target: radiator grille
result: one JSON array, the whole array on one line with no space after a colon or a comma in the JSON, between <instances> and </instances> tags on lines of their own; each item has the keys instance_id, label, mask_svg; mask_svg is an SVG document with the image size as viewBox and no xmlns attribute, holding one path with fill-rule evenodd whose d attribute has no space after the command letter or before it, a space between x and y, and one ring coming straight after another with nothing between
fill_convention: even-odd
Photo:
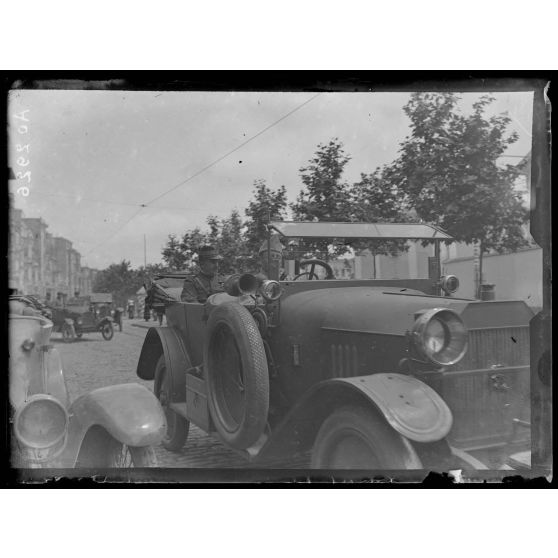
<instances>
[{"instance_id":1,"label":"radiator grille","mask_svg":"<svg viewBox=\"0 0 558 558\"><path fill-rule=\"evenodd\" d=\"M530 421L530 381L528 368L509 368L529 365L529 327L514 327L497 329L473 330L469 332L469 347L466 355L462 361L443 374L426 374L422 379L440 394L452 411L454 422L449 438L451 443L457 446L470 448L499 443L506 443L513 432L513 418ZM498 384L505 384L506 389L498 389ZM495 375L499 377L498 383L492 379ZM496 368L490 369L495 365L503 365Z\"/></svg>"},{"instance_id":2,"label":"radiator grille","mask_svg":"<svg viewBox=\"0 0 558 558\"><path fill-rule=\"evenodd\" d=\"M529 327L511 327L505 328L478 330L470 330L468 349L465 357L452 369L459 370L470 370L488 368L494 365L500 364L504 366L522 366L529 365Z\"/></svg>"}]
</instances>

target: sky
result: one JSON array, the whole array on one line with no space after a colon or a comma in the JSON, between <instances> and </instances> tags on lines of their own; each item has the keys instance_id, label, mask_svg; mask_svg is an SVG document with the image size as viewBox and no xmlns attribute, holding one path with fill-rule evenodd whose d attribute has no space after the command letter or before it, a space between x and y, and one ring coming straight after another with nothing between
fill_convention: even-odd
<instances>
[{"instance_id":1,"label":"sky","mask_svg":"<svg viewBox=\"0 0 558 558\"><path fill-rule=\"evenodd\" d=\"M19 90L10 92L8 108L8 160L13 171L30 171L29 177L10 181L16 208L23 210L25 217L43 217L51 234L68 238L82 255L82 265L101 269L126 258L134 268L144 264L144 234L147 264L161 262L161 251L170 233L179 235L196 226L204 228L208 215L226 218L235 207L242 215L252 196L254 181L263 178L272 189L285 185L290 203L294 201L302 187L299 171L315 153L318 145L338 137L350 159L343 178L351 182L396 158L400 143L409 132L409 120L403 112L409 93L222 92L108 91L78 90ZM490 108L491 114L507 111L512 119L510 129L518 132L519 140L509 148L503 163L515 163L531 149L532 92L494 93L496 100ZM459 107L466 113L480 94L464 93ZM28 197L16 189L22 186L29 187ZM23 113L27 121L14 117Z\"/></svg>"}]
</instances>

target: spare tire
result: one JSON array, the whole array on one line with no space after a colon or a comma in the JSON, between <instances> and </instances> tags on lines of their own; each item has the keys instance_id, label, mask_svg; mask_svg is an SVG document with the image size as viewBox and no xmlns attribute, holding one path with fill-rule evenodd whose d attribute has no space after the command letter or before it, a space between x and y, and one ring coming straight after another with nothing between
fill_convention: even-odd
<instances>
[{"instance_id":1,"label":"spare tire","mask_svg":"<svg viewBox=\"0 0 558 558\"><path fill-rule=\"evenodd\" d=\"M216 307L209 316L204 354L208 393L208 405L215 428L224 442L236 449L246 449L255 443L263 433L267 422L269 407L269 379L267 361L264 347L258 327L247 309L236 301L224 303Z\"/></svg>"}]
</instances>

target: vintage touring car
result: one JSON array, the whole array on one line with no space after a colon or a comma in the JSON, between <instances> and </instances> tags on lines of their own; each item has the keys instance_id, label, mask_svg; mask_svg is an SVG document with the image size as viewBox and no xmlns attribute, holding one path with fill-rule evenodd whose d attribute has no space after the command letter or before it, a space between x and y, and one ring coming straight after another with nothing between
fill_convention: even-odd
<instances>
[{"instance_id":1,"label":"vintage touring car","mask_svg":"<svg viewBox=\"0 0 558 558\"><path fill-rule=\"evenodd\" d=\"M156 398L147 388L136 383L116 385L95 389L70 402L60 355L50 341L53 324L36 306L20 298L11 298L10 303L9 328L9 385L10 419L12 427L12 467L17 468L112 468L157 466L153 446L160 442L166 429L165 416Z\"/></svg>"},{"instance_id":2,"label":"vintage touring car","mask_svg":"<svg viewBox=\"0 0 558 558\"><path fill-rule=\"evenodd\" d=\"M250 274L230 277L225 284L226 292L212 295L205 304L178 301L183 274L168 274L157 279L169 296L166 305L167 327L149 328L136 369L140 378L154 381L154 390L167 415L167 431L163 444L169 450L180 451L187 438L190 421L256 463L267 458L311 453L311 468L384 470L399 469L509 468L508 457L529 448L529 323L533 312L521 301L481 301L452 297L459 284L455 276L440 277L440 243L452 240L443 230L424 224L319 223L272 222L267 229L287 241L320 242L429 241L434 246L427 278L409 279L336 280L327 262L313 259L297 280L280 281ZM326 279L317 279L317 268L324 268Z\"/></svg>"},{"instance_id":3,"label":"vintage touring car","mask_svg":"<svg viewBox=\"0 0 558 558\"><path fill-rule=\"evenodd\" d=\"M91 295L76 297L68 300L63 307L52 307L52 320L54 324L54 331L60 331L65 342L71 342L87 333L100 332L104 340L110 341L114 335L114 320L110 313L110 309L112 305L112 295L108 293L92 293Z\"/></svg>"}]
</instances>

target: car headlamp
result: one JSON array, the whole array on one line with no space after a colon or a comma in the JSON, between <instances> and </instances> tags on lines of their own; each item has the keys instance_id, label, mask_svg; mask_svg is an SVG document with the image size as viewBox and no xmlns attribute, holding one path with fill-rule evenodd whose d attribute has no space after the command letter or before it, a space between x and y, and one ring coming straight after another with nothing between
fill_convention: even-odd
<instances>
[{"instance_id":1,"label":"car headlamp","mask_svg":"<svg viewBox=\"0 0 558 558\"><path fill-rule=\"evenodd\" d=\"M446 294L451 294L456 292L459 288L460 283L458 278L454 275L448 275L442 277L440 281L440 286Z\"/></svg>"},{"instance_id":2,"label":"car headlamp","mask_svg":"<svg viewBox=\"0 0 558 558\"><path fill-rule=\"evenodd\" d=\"M272 280L264 280L260 287L260 292L264 298L268 301L274 301L280 298L282 291L281 287L278 281Z\"/></svg>"},{"instance_id":3,"label":"car headlamp","mask_svg":"<svg viewBox=\"0 0 558 558\"><path fill-rule=\"evenodd\" d=\"M412 334L415 346L421 355L433 363L440 366L453 365L460 361L467 351L468 337L467 330L458 314L452 310L444 308L433 308L422 313L417 319L413 327Z\"/></svg>"},{"instance_id":4,"label":"car headlamp","mask_svg":"<svg viewBox=\"0 0 558 558\"><path fill-rule=\"evenodd\" d=\"M62 440L66 434L69 420L66 408L55 397L45 394L33 395L23 404L16 411L14 419L14 431L18 440L28 448L39 449L50 448Z\"/></svg>"},{"instance_id":5,"label":"car headlamp","mask_svg":"<svg viewBox=\"0 0 558 558\"><path fill-rule=\"evenodd\" d=\"M238 288L241 294L253 294L256 292L258 285L258 280L256 276L249 273L245 273L239 277L238 282Z\"/></svg>"}]
</instances>

